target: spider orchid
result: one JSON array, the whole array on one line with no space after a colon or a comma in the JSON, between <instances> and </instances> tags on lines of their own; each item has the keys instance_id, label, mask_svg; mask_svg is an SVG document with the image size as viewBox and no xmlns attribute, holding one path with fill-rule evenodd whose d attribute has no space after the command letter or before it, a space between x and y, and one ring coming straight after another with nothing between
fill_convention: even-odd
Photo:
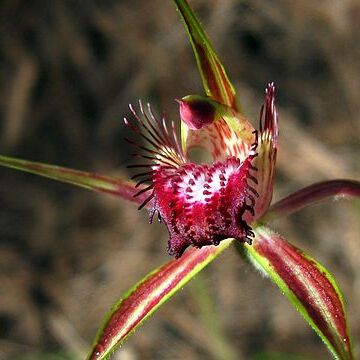
<instances>
[{"instance_id":1,"label":"spider orchid","mask_svg":"<svg viewBox=\"0 0 360 360\"><path fill-rule=\"evenodd\" d=\"M89 189L111 194L136 203L141 208L150 208L150 223L155 215L166 225L169 234L168 251L175 258L151 272L131 289L114 306L100 329L88 356L88 360L103 359L118 347L149 316L200 271L233 243L242 255L264 275L273 281L321 338L336 359L354 359L346 317L344 301L336 281L322 265L266 226L272 220L299 210L309 204L334 196L360 197L360 182L349 180L335 180L314 184L288 196L271 206L273 183L278 142L278 116L275 104L275 88L272 83L267 86L265 92L265 103L260 112L260 122L257 130L244 116L234 88L198 20L185 0L174 0L189 36L202 79L205 96L191 95L179 100L181 124L181 141L178 140L174 124L155 116L150 106L144 107L140 101L138 110L131 106L132 118L123 120L138 138L127 140L137 148L137 156L145 161L130 166L140 170L130 181L49 165L1 156L0 161L1 165L44 176ZM193 153L200 148L208 159L197 162Z\"/></svg>"},{"instance_id":2,"label":"spider orchid","mask_svg":"<svg viewBox=\"0 0 360 360\"><path fill-rule=\"evenodd\" d=\"M140 117L131 106L131 110L138 124L133 125L125 118L125 123L129 125L135 133L140 133L143 138L152 148L134 144L148 155L139 155L147 160L147 164L134 165L130 167L148 168L149 171L138 173L133 178L140 178L136 186L150 180L150 185L140 190L135 196L149 192L150 194L140 206L140 209L153 199L150 214L150 223L154 215L158 213L158 219L166 224L169 234L168 253L179 258L190 244L199 248L208 245L218 245L221 240L232 238L251 244L251 239L254 235L247 222L255 217L255 198L260 196L253 186L258 184L257 178L253 174L257 169L254 165L258 143L256 130L251 131L249 138L254 134L254 143L248 144L227 124L225 112L221 110L218 116L218 108L222 108L233 113L232 109L203 97L187 97L179 101L181 117L188 129L195 129L194 134L196 139L193 143L211 149L212 159L210 164L196 164L190 161L188 154L191 147L181 148L174 130L169 131L165 119L159 121L153 114L148 104L148 115L140 102ZM272 108L273 128L277 134L276 113L274 104L274 88L272 84L267 88L267 109ZM262 140L266 130L260 134L260 145L264 144ZM266 195L272 194L270 188ZM277 138L271 134L270 138Z\"/></svg>"}]
</instances>

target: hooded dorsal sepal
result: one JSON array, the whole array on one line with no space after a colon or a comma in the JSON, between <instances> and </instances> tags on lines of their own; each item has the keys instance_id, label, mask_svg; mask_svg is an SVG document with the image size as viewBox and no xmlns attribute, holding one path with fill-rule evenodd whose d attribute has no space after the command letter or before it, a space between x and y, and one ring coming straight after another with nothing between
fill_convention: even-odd
<instances>
[{"instance_id":1,"label":"hooded dorsal sepal","mask_svg":"<svg viewBox=\"0 0 360 360\"><path fill-rule=\"evenodd\" d=\"M244 115L240 114L236 110L209 97L197 95L188 95L178 100L180 107L182 145L184 153L188 153L193 148L199 147L204 148L211 154L214 161L224 159L229 156L235 156L242 160L246 158L249 151L254 140L254 128Z\"/></svg>"}]
</instances>

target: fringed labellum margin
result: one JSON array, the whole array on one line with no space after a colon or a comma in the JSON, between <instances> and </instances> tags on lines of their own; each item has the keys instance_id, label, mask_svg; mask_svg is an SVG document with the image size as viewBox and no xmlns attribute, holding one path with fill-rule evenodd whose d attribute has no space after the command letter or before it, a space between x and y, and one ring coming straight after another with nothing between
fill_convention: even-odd
<instances>
[{"instance_id":1,"label":"fringed labellum margin","mask_svg":"<svg viewBox=\"0 0 360 360\"><path fill-rule=\"evenodd\" d=\"M246 158L242 161L233 156L227 158L223 161L217 161L212 164L195 164L190 162L180 147L173 126L171 132L167 127L165 121L156 119L149 105L146 112L140 102L140 115L131 107L136 122L125 121L128 126L145 140L146 146L131 142L145 153L139 157L146 159L147 163L130 166L148 169L132 178L140 178L139 184L149 181L150 185L140 191L138 195L148 191L150 195L145 202L153 200L153 207L150 217L150 222L156 212L159 216L159 220L164 222L169 232L169 239L168 250L170 255L180 257L186 248L191 245L200 248L207 245L218 245L223 239L234 238L242 242L251 242L252 232L250 227L243 219L244 213L248 211L253 214L257 192L248 182L256 183L256 179L250 172L255 170L252 161L256 156L257 138L249 150Z\"/></svg>"},{"instance_id":2,"label":"fringed labellum margin","mask_svg":"<svg viewBox=\"0 0 360 360\"><path fill-rule=\"evenodd\" d=\"M250 243L253 235L250 224L266 211L271 201L274 170L276 158L278 129L277 116L275 105L275 87L271 82L266 89L266 100L260 116L260 133L253 130L252 126L243 123L234 110L213 100L200 96L189 96L179 100L181 118L189 130L193 140L198 138L212 156L213 162L209 164L196 164L191 162L187 153L179 144L173 122L169 130L164 117L160 120L154 115L150 106L145 109L139 102L140 114L130 107L135 121L124 120L126 124L145 141L145 146L132 140L127 140L141 151L137 156L147 161L130 167L144 169L131 179L138 179L137 187L147 182L150 184L140 190L136 196L149 194L140 208L152 200L152 209L150 215L150 223L157 212L159 220L164 222L169 233L168 252L176 257L180 257L188 246L202 247L209 245L216 245L226 238L234 238L239 241ZM255 139L249 146L249 138Z\"/></svg>"}]
</instances>

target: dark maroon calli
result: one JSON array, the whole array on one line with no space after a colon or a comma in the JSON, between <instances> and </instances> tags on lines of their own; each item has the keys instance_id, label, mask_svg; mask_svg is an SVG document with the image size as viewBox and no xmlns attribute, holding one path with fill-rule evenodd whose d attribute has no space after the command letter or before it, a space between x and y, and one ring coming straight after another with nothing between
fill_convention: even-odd
<instances>
[{"instance_id":1,"label":"dark maroon calli","mask_svg":"<svg viewBox=\"0 0 360 360\"><path fill-rule=\"evenodd\" d=\"M154 209L159 212L169 231L169 253L178 258L189 245L200 247L207 245L218 245L220 241L230 237L242 241L251 242L252 230L242 218L245 211L253 212L256 192L249 184L249 173L252 167L251 162L255 155L253 153L243 162L233 157L223 162L218 162L210 166L206 164L202 165L197 165L190 163L182 166L177 170L158 168L153 176L155 204Z\"/></svg>"}]
</instances>

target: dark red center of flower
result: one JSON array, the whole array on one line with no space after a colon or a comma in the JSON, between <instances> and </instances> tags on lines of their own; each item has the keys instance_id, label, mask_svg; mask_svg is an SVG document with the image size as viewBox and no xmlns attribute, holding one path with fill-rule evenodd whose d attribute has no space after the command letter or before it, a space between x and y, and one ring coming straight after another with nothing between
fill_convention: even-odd
<instances>
[{"instance_id":1,"label":"dark red center of flower","mask_svg":"<svg viewBox=\"0 0 360 360\"><path fill-rule=\"evenodd\" d=\"M250 227L243 221L242 216L246 210L252 211L255 201L256 191L248 183L250 171L252 167L250 158L241 163L237 158L231 157L222 162L217 162L212 165L197 165L190 163L186 164L175 170L161 167L156 170L153 179L153 190L155 201L154 210L159 212L160 217L164 220L169 232L169 253L178 258L189 245L200 247L207 245L217 245L222 240L229 238L235 238L241 241L249 241L252 234Z\"/></svg>"}]
</instances>

